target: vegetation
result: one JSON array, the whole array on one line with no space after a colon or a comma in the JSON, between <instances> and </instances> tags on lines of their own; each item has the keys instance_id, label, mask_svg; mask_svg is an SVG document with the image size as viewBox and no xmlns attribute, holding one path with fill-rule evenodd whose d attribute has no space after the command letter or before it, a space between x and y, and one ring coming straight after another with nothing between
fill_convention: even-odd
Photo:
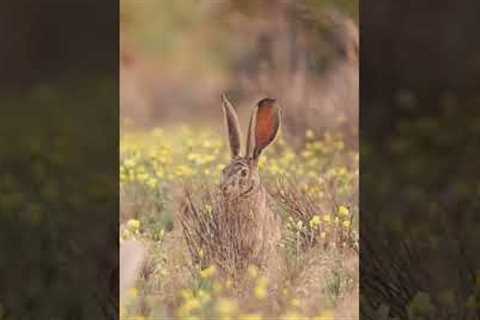
<instances>
[{"instance_id":1,"label":"vegetation","mask_svg":"<svg viewBox=\"0 0 480 320\"><path fill-rule=\"evenodd\" d=\"M232 280L224 277L216 265L200 263L199 259L220 248L219 244L198 248L193 254L185 239L178 218L179 205L184 199L184 189L192 190L192 201L201 216L192 223L201 224L207 222L217 213L218 204L212 195L219 180L221 171L230 159L222 134L209 129L186 127L158 128L148 132L124 134L121 139L120 187L121 197L121 242L133 239L144 243L148 253L135 286L130 290L121 307L121 317L125 319L135 317L150 319L158 317L173 317L193 319L204 319L216 317L224 319L260 319L274 316L287 319L310 317L317 319L330 319L358 315L358 160L358 153L347 149L339 136L328 134L318 138L310 131L305 132L307 143L299 150L295 150L280 137L261 159L259 166L263 181L269 193L272 206L283 222L282 240L279 247L284 263L281 268L261 271L252 264L248 266L241 293Z\"/></svg>"}]
</instances>

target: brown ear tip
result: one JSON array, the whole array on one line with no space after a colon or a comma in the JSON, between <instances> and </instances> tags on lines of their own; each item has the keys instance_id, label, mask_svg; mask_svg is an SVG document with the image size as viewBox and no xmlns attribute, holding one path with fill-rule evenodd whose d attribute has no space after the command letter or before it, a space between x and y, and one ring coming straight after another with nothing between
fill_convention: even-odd
<instances>
[{"instance_id":1,"label":"brown ear tip","mask_svg":"<svg viewBox=\"0 0 480 320\"><path fill-rule=\"evenodd\" d=\"M276 103L276 99L268 97L266 98L264 98L258 102L258 106L260 107L267 106L271 106L275 104Z\"/></svg>"}]
</instances>

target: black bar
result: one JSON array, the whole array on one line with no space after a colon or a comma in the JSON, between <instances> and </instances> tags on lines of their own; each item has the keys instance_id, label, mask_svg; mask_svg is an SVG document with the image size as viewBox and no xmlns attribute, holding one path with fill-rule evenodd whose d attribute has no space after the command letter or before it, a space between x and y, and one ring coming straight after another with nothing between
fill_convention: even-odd
<instances>
[{"instance_id":1,"label":"black bar","mask_svg":"<svg viewBox=\"0 0 480 320\"><path fill-rule=\"evenodd\" d=\"M0 6L0 178L0 319L116 319L118 306L118 58L118 1L4 1Z\"/></svg>"},{"instance_id":2,"label":"black bar","mask_svg":"<svg viewBox=\"0 0 480 320\"><path fill-rule=\"evenodd\" d=\"M361 228L361 314L363 319L380 319L386 315L403 319L479 319L480 239L480 191L479 186L480 127L479 90L480 68L480 42L478 36L480 17L480 3L476 1L383 1L363 0L361 4L361 114L360 119L361 171Z\"/></svg>"}]
</instances>

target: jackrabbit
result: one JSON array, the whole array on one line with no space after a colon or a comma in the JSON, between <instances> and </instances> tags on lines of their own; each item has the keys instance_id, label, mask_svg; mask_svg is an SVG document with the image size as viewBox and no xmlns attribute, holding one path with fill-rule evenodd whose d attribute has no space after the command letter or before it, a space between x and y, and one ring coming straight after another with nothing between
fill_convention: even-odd
<instances>
[{"instance_id":1,"label":"jackrabbit","mask_svg":"<svg viewBox=\"0 0 480 320\"><path fill-rule=\"evenodd\" d=\"M267 193L260 179L258 168L259 158L263 150L273 142L278 133L280 125L280 109L275 100L270 98L261 99L256 105L252 113L248 129L245 154L241 156L241 131L237 115L232 105L224 93L222 99L231 155L231 163L223 169L220 187L223 197L225 211L229 214L234 214L238 216L237 222L242 225L241 232L243 251L250 255L253 261L257 261L259 265L264 265L271 258L280 239L280 221L270 209L267 204Z\"/></svg>"},{"instance_id":2,"label":"jackrabbit","mask_svg":"<svg viewBox=\"0 0 480 320\"><path fill-rule=\"evenodd\" d=\"M248 130L245 155L241 155L241 133L237 114L225 95L221 95L226 124L228 140L231 153L231 161L223 170L220 184L212 188L205 186L202 193L187 187L180 201L179 220L187 247L192 258L192 265L204 269L212 265L217 267L222 278L233 280L234 286L241 294L248 292L244 276L250 265L254 265L265 271L271 283L278 282L275 278L283 267L283 259L277 247L281 237L281 221L268 206L268 194L260 179L258 164L262 151L273 142L278 133L280 125L280 109L275 100L270 98L261 99L256 105L251 116ZM270 286L269 290L272 294L276 290L275 286Z\"/></svg>"}]
</instances>

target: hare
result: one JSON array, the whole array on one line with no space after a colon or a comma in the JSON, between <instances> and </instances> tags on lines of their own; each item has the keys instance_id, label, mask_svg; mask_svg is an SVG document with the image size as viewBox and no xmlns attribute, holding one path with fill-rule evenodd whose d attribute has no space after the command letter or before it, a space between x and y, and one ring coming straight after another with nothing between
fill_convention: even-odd
<instances>
[{"instance_id":1,"label":"hare","mask_svg":"<svg viewBox=\"0 0 480 320\"><path fill-rule=\"evenodd\" d=\"M274 99L266 98L259 101L254 108L251 116L247 134L245 155L241 155L241 131L237 115L232 105L228 100L225 94L222 94L222 101L228 136L228 140L231 153L231 161L223 170L220 185L220 189L223 196L224 206L229 214L238 215L238 223L242 225L242 243L246 250L258 264L264 266L274 254L275 248L280 239L280 222L267 204L267 193L261 181L258 168L258 162L263 150L275 140L280 128L280 108Z\"/></svg>"}]
</instances>

